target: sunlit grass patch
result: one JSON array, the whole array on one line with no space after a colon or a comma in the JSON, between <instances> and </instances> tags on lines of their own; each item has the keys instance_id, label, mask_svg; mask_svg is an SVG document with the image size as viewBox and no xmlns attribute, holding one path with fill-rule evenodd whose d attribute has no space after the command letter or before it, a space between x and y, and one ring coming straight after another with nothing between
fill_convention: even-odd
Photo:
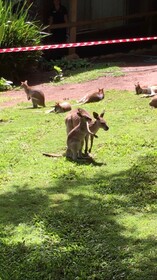
<instances>
[{"instance_id":1,"label":"sunlit grass patch","mask_svg":"<svg viewBox=\"0 0 157 280\"><path fill-rule=\"evenodd\" d=\"M98 130L98 139L94 139L94 144L92 152L95 163L76 163L69 161L63 156L59 158L50 158L43 156L42 152L64 153L66 146L65 114L45 114L46 108L25 110L26 103L21 103L13 108L2 108L1 117L4 121L0 123L0 157L0 241L1 245L0 260L0 277L5 280L20 279L46 279L86 280L95 279L106 280L117 279L138 280L149 279L154 280L156 276L156 257L157 233L156 229L157 217L156 213L157 183L157 152L156 145L157 141L156 124L157 111L149 108L148 99L141 99L132 92L124 91L107 91L103 101L91 104L86 104L82 107L91 112L95 111L101 113L105 108L105 118L109 127L109 131Z\"/></svg>"}]
</instances>

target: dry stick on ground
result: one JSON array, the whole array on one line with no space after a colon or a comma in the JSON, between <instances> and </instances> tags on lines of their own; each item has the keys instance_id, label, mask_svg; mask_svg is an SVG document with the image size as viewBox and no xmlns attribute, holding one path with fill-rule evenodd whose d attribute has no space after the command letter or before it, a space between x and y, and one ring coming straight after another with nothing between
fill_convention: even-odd
<instances>
[{"instance_id":1,"label":"dry stick on ground","mask_svg":"<svg viewBox=\"0 0 157 280\"><path fill-rule=\"evenodd\" d=\"M47 153L41 153L44 155L48 157L61 157L65 155L66 154L61 154Z\"/></svg>"}]
</instances>

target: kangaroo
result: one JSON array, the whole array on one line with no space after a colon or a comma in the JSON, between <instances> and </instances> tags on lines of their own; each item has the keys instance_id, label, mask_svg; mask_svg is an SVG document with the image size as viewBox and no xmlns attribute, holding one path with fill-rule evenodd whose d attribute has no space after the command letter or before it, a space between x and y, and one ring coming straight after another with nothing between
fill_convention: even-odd
<instances>
[{"instance_id":1,"label":"kangaroo","mask_svg":"<svg viewBox=\"0 0 157 280\"><path fill-rule=\"evenodd\" d=\"M57 104L55 104L53 109L49 111L49 113L53 112L58 113L63 113L71 110L72 109L70 103L66 102L61 103L57 102L55 103Z\"/></svg>"},{"instance_id":2,"label":"kangaroo","mask_svg":"<svg viewBox=\"0 0 157 280\"><path fill-rule=\"evenodd\" d=\"M89 127L90 131L94 134L96 134L99 129L101 128L107 131L109 128L106 122L103 117L104 115L104 111L99 115L98 113L94 112L93 111L93 116L95 119L95 121L92 121L92 119L89 123ZM67 134L77 125L79 124L80 120L80 118L78 114L77 115L78 109L75 109L70 112L69 113L66 118L65 121L66 126ZM92 148L93 146L93 142L94 138L93 135L87 133L87 134L85 137L85 154L91 153ZM90 115L86 110L82 109L81 110L82 112L90 117ZM89 135L90 137L90 147L88 150Z\"/></svg>"},{"instance_id":3,"label":"kangaroo","mask_svg":"<svg viewBox=\"0 0 157 280\"><path fill-rule=\"evenodd\" d=\"M157 96L156 96L152 98L149 104L151 107L157 108Z\"/></svg>"},{"instance_id":4,"label":"kangaroo","mask_svg":"<svg viewBox=\"0 0 157 280\"><path fill-rule=\"evenodd\" d=\"M24 89L27 95L27 99L29 100L31 99L33 106L33 108L37 108L39 106L37 105L45 107L45 98L44 94L41 90L33 89L32 87L28 86L28 84L27 80L23 82L21 82L21 85Z\"/></svg>"},{"instance_id":5,"label":"kangaroo","mask_svg":"<svg viewBox=\"0 0 157 280\"><path fill-rule=\"evenodd\" d=\"M82 158L82 150L84 139L87 133L91 134L96 137L98 137L90 131L88 122L92 121L91 120L91 118L80 110L79 108L77 113L80 118L80 120L79 124L72 129L69 133L67 139L67 146L66 157L68 158L72 158L73 161L77 161L78 157L81 158Z\"/></svg>"},{"instance_id":6,"label":"kangaroo","mask_svg":"<svg viewBox=\"0 0 157 280\"><path fill-rule=\"evenodd\" d=\"M90 93L86 95L78 101L78 103L82 103L83 104L88 103L102 101L100 100L104 99L104 90L103 88L99 88L97 92L91 93Z\"/></svg>"},{"instance_id":7,"label":"kangaroo","mask_svg":"<svg viewBox=\"0 0 157 280\"><path fill-rule=\"evenodd\" d=\"M157 95L157 86L153 85L155 86L144 87L142 88L138 82L136 85L135 83L135 88L136 94L143 94L142 98L143 97L151 97Z\"/></svg>"},{"instance_id":8,"label":"kangaroo","mask_svg":"<svg viewBox=\"0 0 157 280\"><path fill-rule=\"evenodd\" d=\"M79 109L74 109L70 111L67 115L65 119L66 130L67 134L68 135L70 131L80 123L80 115L79 117L78 112L87 116L92 119L89 113L85 110L81 108L77 108Z\"/></svg>"},{"instance_id":9,"label":"kangaroo","mask_svg":"<svg viewBox=\"0 0 157 280\"><path fill-rule=\"evenodd\" d=\"M93 116L95 119L95 121L92 121L89 125L90 131L94 134L96 134L99 129L101 128L105 130L105 131L109 130L109 128L106 122L103 117L105 112L104 111L99 115L98 113L94 112L93 111ZM91 135L87 134L85 140L85 154L91 153L92 148L93 146L93 142L94 138L93 135ZM90 135L91 145L90 143L90 147L88 150L88 143L89 137Z\"/></svg>"}]
</instances>

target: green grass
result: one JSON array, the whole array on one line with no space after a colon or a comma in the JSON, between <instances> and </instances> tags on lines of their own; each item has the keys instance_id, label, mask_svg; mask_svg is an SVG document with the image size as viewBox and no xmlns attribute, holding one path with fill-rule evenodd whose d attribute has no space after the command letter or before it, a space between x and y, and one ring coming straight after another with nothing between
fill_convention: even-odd
<instances>
[{"instance_id":1,"label":"green grass","mask_svg":"<svg viewBox=\"0 0 157 280\"><path fill-rule=\"evenodd\" d=\"M7 97L4 95L0 95L0 103L11 101L13 99L11 97Z\"/></svg>"},{"instance_id":2,"label":"green grass","mask_svg":"<svg viewBox=\"0 0 157 280\"><path fill-rule=\"evenodd\" d=\"M107 133L101 130L97 133L99 138L94 140L93 153L95 164L77 163L70 162L63 157L57 159L44 157L41 152L63 153L66 145L66 135L64 122L65 114L45 114L47 108L25 110L26 104L21 102L17 107L2 109L0 119L5 121L0 123L0 171L0 183L0 276L0 280L75 280L145 280L155 280L157 276L157 182L157 138L156 127L157 111L150 108L148 104L148 99L141 99L132 92L122 91L107 91L104 101L97 103L82 106L90 112L95 111L100 113L105 107L106 111L105 118L110 128Z\"/></svg>"},{"instance_id":3,"label":"green grass","mask_svg":"<svg viewBox=\"0 0 157 280\"><path fill-rule=\"evenodd\" d=\"M114 76L112 77L122 76L123 74L119 66L114 63L105 63L101 62L103 63L92 63L90 66L83 68L76 69L72 71L73 70L66 70L63 77L65 78L56 84L60 84L73 83L77 83L98 79L98 77L107 76Z\"/></svg>"}]
</instances>

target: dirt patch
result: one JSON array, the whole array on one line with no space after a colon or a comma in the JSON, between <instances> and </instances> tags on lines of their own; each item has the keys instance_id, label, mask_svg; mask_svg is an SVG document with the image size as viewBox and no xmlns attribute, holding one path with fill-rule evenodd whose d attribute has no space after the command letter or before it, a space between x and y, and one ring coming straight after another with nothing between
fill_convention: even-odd
<instances>
[{"instance_id":1,"label":"dirt patch","mask_svg":"<svg viewBox=\"0 0 157 280\"><path fill-rule=\"evenodd\" d=\"M71 100L77 100L83 96L87 93L96 91L99 88L104 88L105 91L114 89L117 90L125 90L134 91L134 84L139 81L141 85L157 85L157 59L151 59L151 57L143 57L145 56L137 57L133 57L112 57L112 61L119 62L122 62L120 67L123 73L123 76L119 77L106 76L98 78L98 79L82 83L74 84L68 84L57 86L51 83L47 83L49 79L50 73L37 73L31 77L32 83L34 87L42 90L45 94L46 100L47 102L51 101L54 105L54 101ZM22 89L18 90L13 90L1 93L2 99L4 96L4 101L1 105L1 107L7 107L14 106L21 102L26 102L26 95ZM107 56L106 60L111 61L111 57ZM33 84L33 78L35 82Z\"/></svg>"}]
</instances>

